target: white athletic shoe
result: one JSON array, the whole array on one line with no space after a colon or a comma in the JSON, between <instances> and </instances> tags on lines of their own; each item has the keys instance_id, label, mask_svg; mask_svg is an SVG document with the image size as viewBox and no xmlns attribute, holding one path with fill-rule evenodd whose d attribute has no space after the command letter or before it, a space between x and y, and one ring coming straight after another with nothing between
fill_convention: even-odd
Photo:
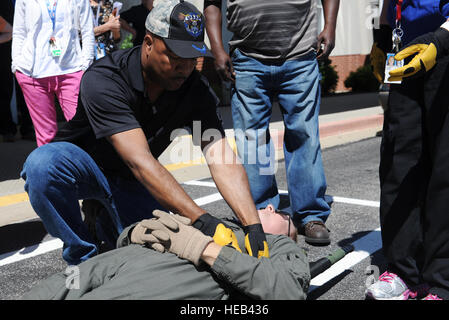
<instances>
[{"instance_id":1,"label":"white athletic shoe","mask_svg":"<svg viewBox=\"0 0 449 320\"><path fill-rule=\"evenodd\" d=\"M365 295L369 298L377 300L405 300L416 297L416 293L409 290L407 286L401 278L397 275L391 272L385 271L381 276L380 274L379 280L369 286L365 292Z\"/></svg>"}]
</instances>

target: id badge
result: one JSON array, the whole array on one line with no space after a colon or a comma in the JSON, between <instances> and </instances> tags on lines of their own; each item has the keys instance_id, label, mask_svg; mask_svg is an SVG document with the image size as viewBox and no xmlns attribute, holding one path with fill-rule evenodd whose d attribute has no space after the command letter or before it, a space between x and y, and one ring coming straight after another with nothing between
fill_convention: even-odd
<instances>
[{"instance_id":1,"label":"id badge","mask_svg":"<svg viewBox=\"0 0 449 320\"><path fill-rule=\"evenodd\" d=\"M398 61L394 59L395 53L387 53L387 57L385 67L385 72L384 83L393 84L401 84L401 80L399 81L387 81L390 76L390 71L391 71L404 66L404 60L402 60Z\"/></svg>"},{"instance_id":2,"label":"id badge","mask_svg":"<svg viewBox=\"0 0 449 320\"><path fill-rule=\"evenodd\" d=\"M103 43L97 43L96 41L95 46L95 59L97 60L104 57L106 54L105 47Z\"/></svg>"},{"instance_id":3,"label":"id badge","mask_svg":"<svg viewBox=\"0 0 449 320\"><path fill-rule=\"evenodd\" d=\"M58 46L54 37L51 37L50 41L50 53L52 57L57 57L61 56L61 50Z\"/></svg>"}]
</instances>

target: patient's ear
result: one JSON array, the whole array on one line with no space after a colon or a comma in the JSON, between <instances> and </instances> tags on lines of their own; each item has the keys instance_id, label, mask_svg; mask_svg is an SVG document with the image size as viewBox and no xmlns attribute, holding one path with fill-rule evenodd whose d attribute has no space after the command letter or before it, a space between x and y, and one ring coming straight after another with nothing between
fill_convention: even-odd
<instances>
[{"instance_id":1,"label":"patient's ear","mask_svg":"<svg viewBox=\"0 0 449 320\"><path fill-rule=\"evenodd\" d=\"M271 213L275 213L275 209L273 205L271 204L269 204L265 209L267 212Z\"/></svg>"}]
</instances>

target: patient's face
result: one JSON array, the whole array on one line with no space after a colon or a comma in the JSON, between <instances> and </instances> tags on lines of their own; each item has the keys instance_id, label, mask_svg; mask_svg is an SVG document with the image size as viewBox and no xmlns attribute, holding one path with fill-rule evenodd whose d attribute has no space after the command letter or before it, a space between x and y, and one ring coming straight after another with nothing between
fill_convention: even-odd
<instances>
[{"instance_id":1,"label":"patient's face","mask_svg":"<svg viewBox=\"0 0 449 320\"><path fill-rule=\"evenodd\" d=\"M291 220L289 215L285 214L277 213L271 204L264 209L258 210L258 213L265 233L276 234L287 235L291 238L296 241L297 239L297 231Z\"/></svg>"}]
</instances>

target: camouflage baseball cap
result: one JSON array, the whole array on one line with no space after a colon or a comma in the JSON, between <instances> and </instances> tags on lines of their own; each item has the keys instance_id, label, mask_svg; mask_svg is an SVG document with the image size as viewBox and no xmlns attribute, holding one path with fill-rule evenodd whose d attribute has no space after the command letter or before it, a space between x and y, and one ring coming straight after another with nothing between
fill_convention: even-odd
<instances>
[{"instance_id":1,"label":"camouflage baseball cap","mask_svg":"<svg viewBox=\"0 0 449 320\"><path fill-rule=\"evenodd\" d=\"M202 56L213 57L211 53L204 42L205 19L203 15L192 3L182 0L158 0L154 2L154 7L147 16L145 25L147 30L156 35L160 36L163 40L168 48L174 52L178 56L182 58L194 58Z\"/></svg>"}]
</instances>

